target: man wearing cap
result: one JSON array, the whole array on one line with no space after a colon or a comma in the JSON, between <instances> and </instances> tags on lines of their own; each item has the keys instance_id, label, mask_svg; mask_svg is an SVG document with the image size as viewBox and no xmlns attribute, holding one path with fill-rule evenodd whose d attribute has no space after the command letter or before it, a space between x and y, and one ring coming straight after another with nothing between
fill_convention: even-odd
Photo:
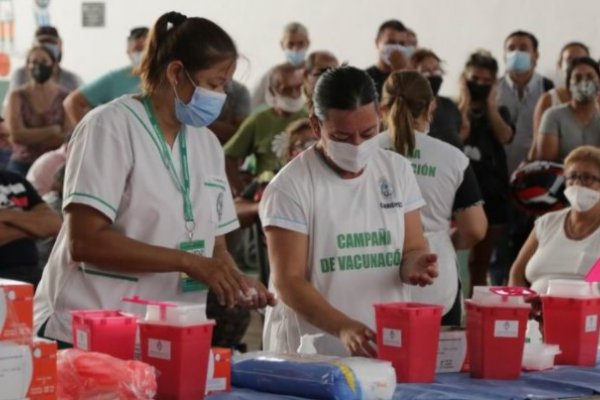
<instances>
[{"instance_id":1,"label":"man wearing cap","mask_svg":"<svg viewBox=\"0 0 600 400\"><path fill-rule=\"evenodd\" d=\"M140 92L140 79L137 67L141 61L149 30L145 27L138 27L132 29L127 39L127 54L131 62L130 64L126 66L108 73L72 92L65 100L63 104L66 112L74 126L93 108L111 101L123 95Z\"/></svg>"},{"instance_id":2,"label":"man wearing cap","mask_svg":"<svg viewBox=\"0 0 600 400\"><path fill-rule=\"evenodd\" d=\"M77 89L82 83L81 78L74 73L60 67L60 63L62 56L62 41L56 28L52 26L41 26L36 30L33 45L42 45L50 50L59 64L53 75L53 79L61 86L70 91ZM30 79L26 67L24 66L15 70L11 77L7 93L9 93L20 86L24 85Z\"/></svg>"}]
</instances>

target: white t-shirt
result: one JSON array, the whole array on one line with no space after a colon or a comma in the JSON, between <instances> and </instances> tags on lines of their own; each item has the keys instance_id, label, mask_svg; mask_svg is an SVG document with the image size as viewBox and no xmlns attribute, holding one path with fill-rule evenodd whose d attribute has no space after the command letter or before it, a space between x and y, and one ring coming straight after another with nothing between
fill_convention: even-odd
<instances>
[{"instance_id":1,"label":"white t-shirt","mask_svg":"<svg viewBox=\"0 0 600 400\"><path fill-rule=\"evenodd\" d=\"M538 248L529 261L525 269L525 277L531 284L531 288L541 294L546 294L549 280L554 279L562 279L583 280L590 268L600 255L600 228L582 240L572 240L567 237L564 230L565 219L571 208L548 213L536 220L534 230L538 243Z\"/></svg>"},{"instance_id":2,"label":"white t-shirt","mask_svg":"<svg viewBox=\"0 0 600 400\"><path fill-rule=\"evenodd\" d=\"M444 305L444 313L450 310L455 301L458 288L458 274L456 253L450 238L450 225L452 217L455 195L463 180L465 171L469 164L469 159L458 149L438 139L429 136L423 133L415 132L415 148L408 158L412 164L416 179L426 204L421 211L421 215L425 233L431 250L438 255L439 276L432 285L425 287L411 287L411 296L413 301L417 301ZM379 136L380 146L385 149L394 151L393 144L388 131L384 131Z\"/></svg>"},{"instance_id":3,"label":"white t-shirt","mask_svg":"<svg viewBox=\"0 0 600 400\"><path fill-rule=\"evenodd\" d=\"M399 155L378 149L360 176L352 179L342 179L328 166L313 146L287 165L267 187L260 205L260 217L264 227L275 226L307 235L309 244L308 253L307 278L332 306L349 316L375 329L374 304L407 300L406 287L401 281L399 271L404 241L404 214L421 208L424 204L409 163ZM322 332L281 302L267 312L263 341L264 347L267 351L296 352L302 335ZM326 334L315 342L319 354L346 355L346 351L338 338Z\"/></svg>"},{"instance_id":4,"label":"white t-shirt","mask_svg":"<svg viewBox=\"0 0 600 400\"><path fill-rule=\"evenodd\" d=\"M99 211L112 221L114 229L130 238L153 245L172 248L187 240L184 217L183 197L175 185L148 131L152 128L142 103L131 96L126 95L89 113L77 127L70 142L65 179L63 208L74 203L87 205ZM35 296L35 331L47 320L45 335L71 343L71 310L86 309L120 309L132 312L140 311L139 307L121 301L121 297L137 295L146 299L205 302L206 291L183 292L180 287L180 273L122 273L106 270L99 266L74 261L69 253L67 232L63 226L59 234ZM204 240L206 257L212 256L215 238L239 227L230 190L225 176L223 152L218 140L208 129L188 126L186 132L188 160L190 175L190 194L195 221L194 240ZM181 168L179 146L180 134L172 147L171 156L177 172L181 178Z\"/></svg>"}]
</instances>

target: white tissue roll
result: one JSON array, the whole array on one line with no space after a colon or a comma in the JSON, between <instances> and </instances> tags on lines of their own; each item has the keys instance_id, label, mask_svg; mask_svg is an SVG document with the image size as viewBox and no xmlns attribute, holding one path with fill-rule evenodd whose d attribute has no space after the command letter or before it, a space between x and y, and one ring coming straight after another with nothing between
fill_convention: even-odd
<instances>
[{"instance_id":1,"label":"white tissue roll","mask_svg":"<svg viewBox=\"0 0 600 400\"><path fill-rule=\"evenodd\" d=\"M396 384L396 376L394 368L390 362L359 357L343 358L342 361L343 363L352 369L361 388L362 392L362 400L392 400Z\"/></svg>"}]
</instances>

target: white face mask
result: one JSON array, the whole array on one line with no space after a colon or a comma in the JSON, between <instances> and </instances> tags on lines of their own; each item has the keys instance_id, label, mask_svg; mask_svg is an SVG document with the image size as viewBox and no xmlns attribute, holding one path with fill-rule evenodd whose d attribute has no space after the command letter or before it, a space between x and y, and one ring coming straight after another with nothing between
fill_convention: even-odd
<instances>
[{"instance_id":1,"label":"white face mask","mask_svg":"<svg viewBox=\"0 0 600 400\"><path fill-rule=\"evenodd\" d=\"M276 95L275 98L275 105L282 110L290 113L294 113L298 112L304 108L305 104L304 98L301 95L297 98L293 98L284 96Z\"/></svg>"},{"instance_id":2,"label":"white face mask","mask_svg":"<svg viewBox=\"0 0 600 400\"><path fill-rule=\"evenodd\" d=\"M328 139L326 145L326 152L328 155L336 165L345 171L357 173L364 169L367 164L377 150L379 146L376 134L373 137L366 140L359 145L356 146L348 143L335 141Z\"/></svg>"},{"instance_id":3,"label":"white face mask","mask_svg":"<svg viewBox=\"0 0 600 400\"><path fill-rule=\"evenodd\" d=\"M581 212L585 212L591 210L600 200L600 192L583 186L574 185L569 187L565 189L564 193L569 202L574 210Z\"/></svg>"},{"instance_id":4,"label":"white face mask","mask_svg":"<svg viewBox=\"0 0 600 400\"><path fill-rule=\"evenodd\" d=\"M136 52L134 52L130 53L130 57L131 63L133 67L137 67L141 62L143 53L140 51Z\"/></svg>"}]
</instances>

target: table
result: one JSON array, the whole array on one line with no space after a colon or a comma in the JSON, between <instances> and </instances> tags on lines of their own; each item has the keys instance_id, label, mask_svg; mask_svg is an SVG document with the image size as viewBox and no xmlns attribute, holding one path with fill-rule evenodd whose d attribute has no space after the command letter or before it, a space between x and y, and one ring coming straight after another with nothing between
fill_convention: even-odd
<instances>
[{"instance_id":1,"label":"table","mask_svg":"<svg viewBox=\"0 0 600 400\"><path fill-rule=\"evenodd\" d=\"M591 396L596 393L600 393L600 364L595 368L588 368L565 366L559 366L552 370L536 372L523 373L519 380L510 381L471 379L467 373L437 374L435 383L429 384L398 384L393 399L397 400L420 399L463 399L467 400L544 399L567 398ZM268 400L289 399L300 400L302 398L264 393L245 389L235 388L230 393L216 394L207 397L207 400Z\"/></svg>"}]
</instances>

